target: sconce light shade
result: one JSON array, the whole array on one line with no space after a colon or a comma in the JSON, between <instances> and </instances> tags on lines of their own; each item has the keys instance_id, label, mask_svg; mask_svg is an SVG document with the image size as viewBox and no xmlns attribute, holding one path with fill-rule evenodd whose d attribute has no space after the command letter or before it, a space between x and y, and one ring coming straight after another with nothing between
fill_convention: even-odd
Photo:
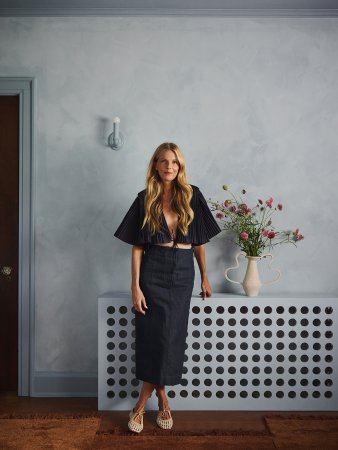
<instances>
[{"instance_id":1,"label":"sconce light shade","mask_svg":"<svg viewBox=\"0 0 338 450\"><path fill-rule=\"evenodd\" d=\"M119 117L115 117L113 121L114 125L114 129L112 133L109 135L108 140L108 145L114 150L118 150L122 148L124 143L124 139L123 134L119 132L120 119Z\"/></svg>"}]
</instances>

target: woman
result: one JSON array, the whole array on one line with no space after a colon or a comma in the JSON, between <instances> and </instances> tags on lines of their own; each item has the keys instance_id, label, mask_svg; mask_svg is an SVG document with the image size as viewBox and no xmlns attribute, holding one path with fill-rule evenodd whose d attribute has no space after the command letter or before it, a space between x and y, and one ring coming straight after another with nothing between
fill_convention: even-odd
<instances>
[{"instance_id":1,"label":"woman","mask_svg":"<svg viewBox=\"0 0 338 450\"><path fill-rule=\"evenodd\" d=\"M210 210L205 199L197 186L188 184L183 154L175 143L163 143L155 151L149 163L146 179L146 189L140 191L114 235L118 238L132 245L132 274L131 291L135 314L135 356L136 378L144 381L137 404L130 412L128 426L132 431L139 432L143 429L143 418L145 404L155 388L160 411L157 416L157 424L162 428L168 429L172 427L173 422L165 391L165 385L180 384L182 374L190 304L195 276L193 254L197 260L201 276L202 299L211 296L212 290L207 276L204 244L221 231Z\"/></svg>"}]
</instances>

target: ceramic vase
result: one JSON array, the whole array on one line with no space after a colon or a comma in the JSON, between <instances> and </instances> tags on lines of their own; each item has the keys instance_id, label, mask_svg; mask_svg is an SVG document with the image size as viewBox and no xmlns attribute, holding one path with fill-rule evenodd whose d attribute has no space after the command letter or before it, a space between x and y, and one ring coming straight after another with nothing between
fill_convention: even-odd
<instances>
[{"instance_id":1,"label":"ceramic vase","mask_svg":"<svg viewBox=\"0 0 338 450\"><path fill-rule=\"evenodd\" d=\"M225 271L225 278L229 281L236 284L241 284L243 288L246 295L250 297L254 297L258 296L261 286L269 285L275 282L279 279L281 275L281 270L271 267L274 256L270 253L264 254L260 256L248 256L244 251L239 251L236 256L236 261L237 265L233 267L227 268ZM271 281L266 282L262 283L260 280L257 264L258 261L269 256L272 258L269 264L269 268L274 272L278 274L276 278ZM233 280L228 277L228 271L236 269L239 267L239 263L238 258L242 255L247 258L247 267L243 282Z\"/></svg>"}]
</instances>

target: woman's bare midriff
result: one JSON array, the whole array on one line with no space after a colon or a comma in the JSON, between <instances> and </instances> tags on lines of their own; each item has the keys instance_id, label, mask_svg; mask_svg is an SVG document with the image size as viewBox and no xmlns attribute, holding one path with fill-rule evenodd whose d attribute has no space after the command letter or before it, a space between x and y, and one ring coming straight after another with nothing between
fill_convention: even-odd
<instances>
[{"instance_id":1,"label":"woman's bare midriff","mask_svg":"<svg viewBox=\"0 0 338 450\"><path fill-rule=\"evenodd\" d=\"M176 247L179 248L185 249L189 249L192 248L192 245L190 244L177 243ZM157 245L169 247L173 247L173 243L171 242L167 242L169 243L157 243L153 245Z\"/></svg>"}]
</instances>

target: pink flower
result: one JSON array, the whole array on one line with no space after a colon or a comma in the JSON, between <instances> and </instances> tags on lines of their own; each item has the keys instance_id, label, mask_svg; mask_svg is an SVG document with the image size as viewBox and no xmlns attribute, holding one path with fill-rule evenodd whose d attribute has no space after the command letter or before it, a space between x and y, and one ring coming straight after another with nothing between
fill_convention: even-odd
<instances>
[{"instance_id":1,"label":"pink flower","mask_svg":"<svg viewBox=\"0 0 338 450\"><path fill-rule=\"evenodd\" d=\"M233 205L228 209L232 212L235 212L236 210L236 209L235 205Z\"/></svg>"},{"instance_id":2,"label":"pink flower","mask_svg":"<svg viewBox=\"0 0 338 450\"><path fill-rule=\"evenodd\" d=\"M297 236L297 240L301 240L305 237L303 235L299 234Z\"/></svg>"},{"instance_id":3,"label":"pink flower","mask_svg":"<svg viewBox=\"0 0 338 450\"><path fill-rule=\"evenodd\" d=\"M246 214L249 214L251 210L251 208L247 208L246 210Z\"/></svg>"},{"instance_id":4,"label":"pink flower","mask_svg":"<svg viewBox=\"0 0 338 450\"><path fill-rule=\"evenodd\" d=\"M227 199L224 203L224 205L227 209L229 207L230 203L229 199L228 201Z\"/></svg>"},{"instance_id":5,"label":"pink flower","mask_svg":"<svg viewBox=\"0 0 338 450\"><path fill-rule=\"evenodd\" d=\"M270 231L268 234L268 238L271 239L273 239L276 235L277 234L273 231Z\"/></svg>"},{"instance_id":6,"label":"pink flower","mask_svg":"<svg viewBox=\"0 0 338 450\"><path fill-rule=\"evenodd\" d=\"M296 236L299 232L299 228L298 227L295 231Z\"/></svg>"},{"instance_id":7,"label":"pink flower","mask_svg":"<svg viewBox=\"0 0 338 450\"><path fill-rule=\"evenodd\" d=\"M283 207L281 203L278 203L278 209L281 210L282 210Z\"/></svg>"},{"instance_id":8,"label":"pink flower","mask_svg":"<svg viewBox=\"0 0 338 450\"><path fill-rule=\"evenodd\" d=\"M216 216L216 218L221 219L225 216L224 215L223 213L217 213Z\"/></svg>"},{"instance_id":9,"label":"pink flower","mask_svg":"<svg viewBox=\"0 0 338 450\"><path fill-rule=\"evenodd\" d=\"M243 240L247 240L249 236L248 233L244 232L243 231L240 235L240 236Z\"/></svg>"},{"instance_id":10,"label":"pink flower","mask_svg":"<svg viewBox=\"0 0 338 450\"><path fill-rule=\"evenodd\" d=\"M262 231L262 235L265 237L269 236L268 235L268 234L267 230L263 229Z\"/></svg>"},{"instance_id":11,"label":"pink flower","mask_svg":"<svg viewBox=\"0 0 338 450\"><path fill-rule=\"evenodd\" d=\"M272 208L272 204L273 200L271 196L270 199L266 201L267 206L270 208Z\"/></svg>"},{"instance_id":12,"label":"pink flower","mask_svg":"<svg viewBox=\"0 0 338 450\"><path fill-rule=\"evenodd\" d=\"M258 201L262 206L263 202L261 199L258 199Z\"/></svg>"}]
</instances>

